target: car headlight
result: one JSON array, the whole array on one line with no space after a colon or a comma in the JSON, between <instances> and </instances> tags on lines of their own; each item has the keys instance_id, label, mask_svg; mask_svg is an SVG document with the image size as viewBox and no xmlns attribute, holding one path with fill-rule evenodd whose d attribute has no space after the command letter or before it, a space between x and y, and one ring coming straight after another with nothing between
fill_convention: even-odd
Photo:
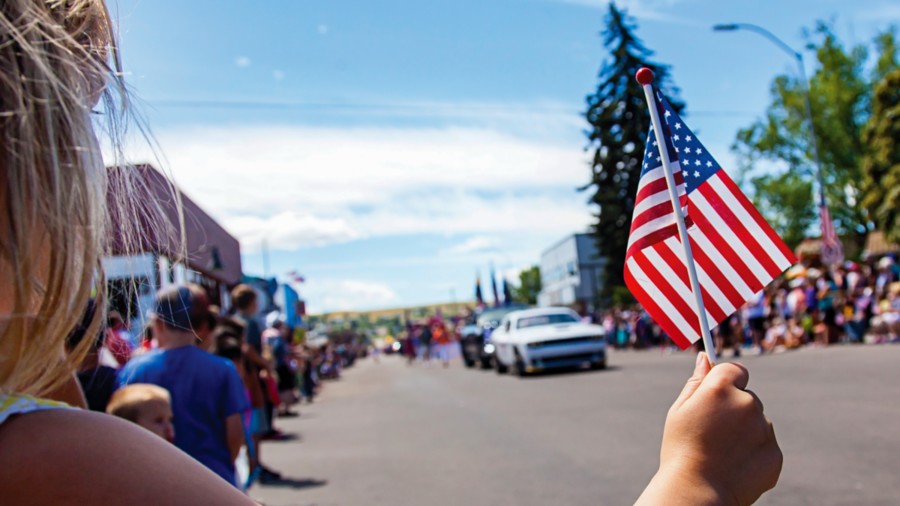
<instances>
[{"instance_id":1,"label":"car headlight","mask_svg":"<svg viewBox=\"0 0 900 506\"><path fill-rule=\"evenodd\" d=\"M484 351L487 353L494 353L495 349L495 345L489 343L484 346Z\"/></svg>"}]
</instances>

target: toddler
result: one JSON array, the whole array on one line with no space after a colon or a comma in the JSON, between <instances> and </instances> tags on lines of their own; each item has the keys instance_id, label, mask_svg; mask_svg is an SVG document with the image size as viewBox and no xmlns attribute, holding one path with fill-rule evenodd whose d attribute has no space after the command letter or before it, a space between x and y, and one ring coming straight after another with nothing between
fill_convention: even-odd
<instances>
[{"instance_id":1,"label":"toddler","mask_svg":"<svg viewBox=\"0 0 900 506\"><path fill-rule=\"evenodd\" d=\"M175 436L170 394L166 389L152 384L131 384L117 390L111 398L107 408L107 413L130 421L150 431L173 444Z\"/></svg>"}]
</instances>

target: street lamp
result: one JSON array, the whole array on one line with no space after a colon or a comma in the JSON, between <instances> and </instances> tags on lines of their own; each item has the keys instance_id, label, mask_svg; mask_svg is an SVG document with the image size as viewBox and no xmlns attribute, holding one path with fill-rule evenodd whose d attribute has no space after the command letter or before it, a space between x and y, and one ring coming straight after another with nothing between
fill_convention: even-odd
<instances>
[{"instance_id":1,"label":"street lamp","mask_svg":"<svg viewBox=\"0 0 900 506\"><path fill-rule=\"evenodd\" d=\"M808 128L819 191L820 207L825 208L826 204L824 188L824 180L814 128L810 95L802 53L793 49L789 45L766 29L756 25L747 23L731 23L713 25L713 31L727 31L748 30L763 36L794 58L797 64L804 96ZM823 212L819 214L822 218L826 216Z\"/></svg>"}]
</instances>

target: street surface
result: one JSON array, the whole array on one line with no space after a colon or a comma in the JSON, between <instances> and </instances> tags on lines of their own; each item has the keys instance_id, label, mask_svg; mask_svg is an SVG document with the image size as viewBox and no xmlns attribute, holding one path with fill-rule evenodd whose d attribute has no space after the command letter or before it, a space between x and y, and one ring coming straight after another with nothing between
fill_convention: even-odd
<instances>
[{"instance_id":1,"label":"street surface","mask_svg":"<svg viewBox=\"0 0 900 506\"><path fill-rule=\"evenodd\" d=\"M465 370L458 361L449 368L408 366L396 356L362 360L339 381L327 383L316 404L301 407L301 418L279 420L279 428L298 437L294 440L264 444L263 460L292 479L278 486L255 486L250 495L268 505L624 505L633 503L655 470L665 413L692 370L693 354L666 354L656 351L611 353L609 370L548 374L529 378L499 377L492 371ZM803 350L771 356L743 358L751 373L750 388L759 394L773 423L786 460L779 485L758 503L774 505L897 505L900 497L900 345L882 345Z\"/></svg>"}]
</instances>

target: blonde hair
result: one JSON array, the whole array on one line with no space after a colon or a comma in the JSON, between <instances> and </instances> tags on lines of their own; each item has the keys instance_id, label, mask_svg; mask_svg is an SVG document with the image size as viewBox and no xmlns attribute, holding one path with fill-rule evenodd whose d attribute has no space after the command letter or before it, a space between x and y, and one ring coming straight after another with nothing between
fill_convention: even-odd
<instances>
[{"instance_id":1,"label":"blonde hair","mask_svg":"<svg viewBox=\"0 0 900 506\"><path fill-rule=\"evenodd\" d=\"M136 423L142 408L146 403L156 400L161 400L171 404L171 397L169 391L164 388L151 384L131 384L117 390L112 396L106 409L106 413Z\"/></svg>"},{"instance_id":2,"label":"blonde hair","mask_svg":"<svg viewBox=\"0 0 900 506\"><path fill-rule=\"evenodd\" d=\"M87 339L64 357L64 341L83 314L93 290L99 303L86 334L94 335L102 324L106 285L99 263L107 247L110 211L116 218L116 229L136 222L134 208L125 209L124 199L108 196L108 178L92 123L92 109L101 98L107 137L119 147L127 95L121 76L121 69L111 19L103 0L1 0L0 5L0 139L0 206L0 270L9 269L3 296L8 301L10 313L0 315L0 393L45 394L66 380L83 358L92 343Z\"/></svg>"}]
</instances>

